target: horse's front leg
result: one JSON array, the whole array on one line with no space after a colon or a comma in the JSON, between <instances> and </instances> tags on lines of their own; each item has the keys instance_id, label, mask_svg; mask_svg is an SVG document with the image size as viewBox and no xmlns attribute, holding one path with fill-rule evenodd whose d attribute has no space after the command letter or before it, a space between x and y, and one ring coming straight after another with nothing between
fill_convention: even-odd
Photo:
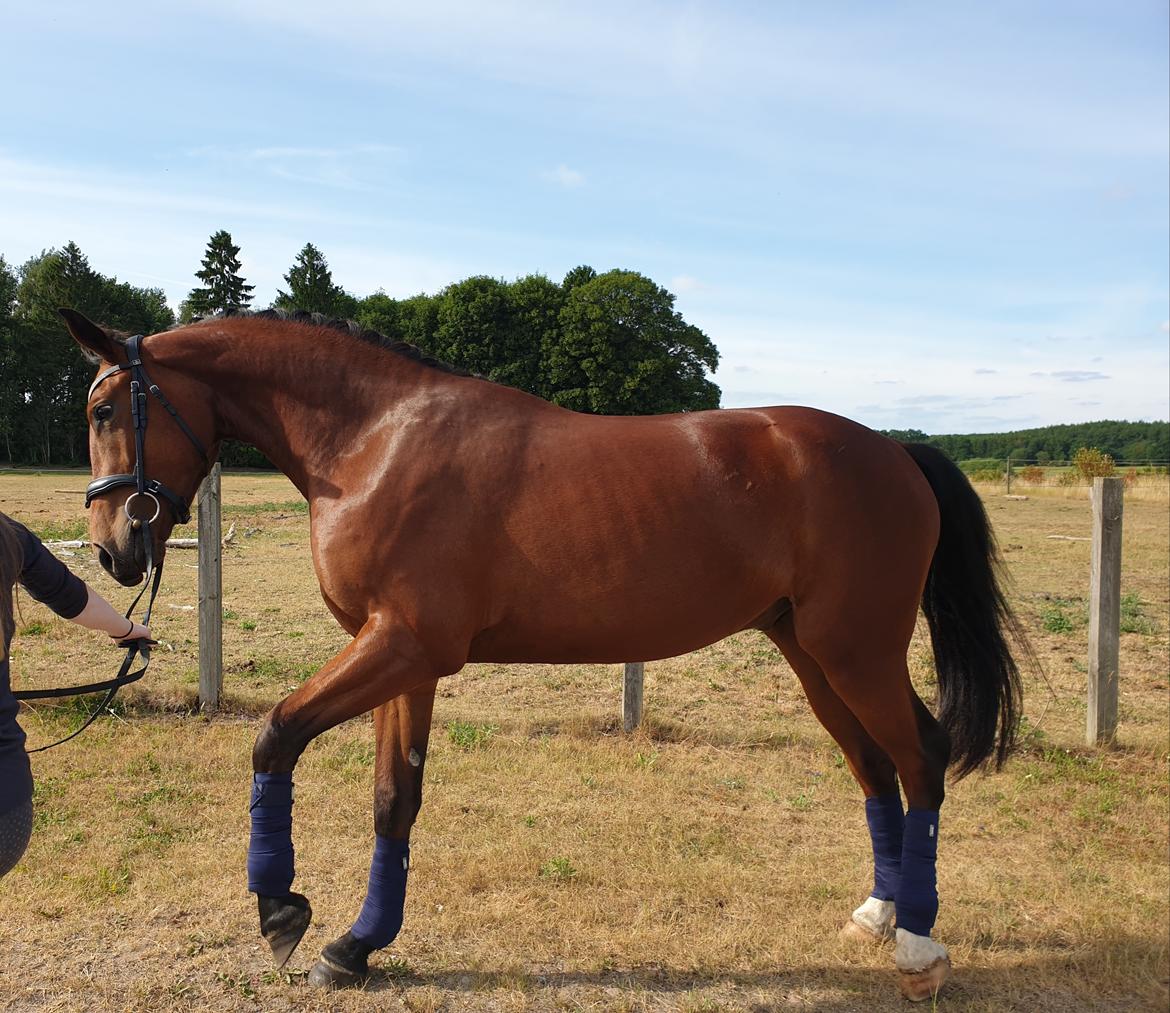
<instances>
[{"instance_id":1,"label":"horse's front leg","mask_svg":"<svg viewBox=\"0 0 1170 1013\"><path fill-rule=\"evenodd\" d=\"M257 895L261 933L269 943L278 967L286 962L307 929L312 914L307 899L290 891L294 876L294 852L292 842L292 773L298 758L311 740L326 730L397 697L432 683L438 676L449 673L438 666L409 627L373 615L343 651L271 711L253 749L254 778L251 803L251 836L248 855L249 890Z\"/></svg>"},{"instance_id":2,"label":"horse's front leg","mask_svg":"<svg viewBox=\"0 0 1170 1013\"><path fill-rule=\"evenodd\" d=\"M409 835L421 806L423 777L435 690L434 682L379 706L375 712L376 755L374 824L375 842L366 898L357 920L348 932L326 946L309 977L310 983L322 987L339 987L357 984L368 975L368 955L391 944L402 925L409 863Z\"/></svg>"}]
</instances>

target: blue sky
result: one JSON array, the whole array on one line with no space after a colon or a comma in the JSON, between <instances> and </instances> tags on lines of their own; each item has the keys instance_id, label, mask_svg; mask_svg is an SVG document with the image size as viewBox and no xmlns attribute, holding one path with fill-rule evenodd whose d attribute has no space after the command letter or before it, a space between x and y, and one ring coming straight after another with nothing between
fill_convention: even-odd
<instances>
[{"instance_id":1,"label":"blue sky","mask_svg":"<svg viewBox=\"0 0 1170 1013\"><path fill-rule=\"evenodd\" d=\"M355 294L432 291L470 274L559 276L578 263L640 270L672 290L685 317L705 329L720 349L724 406L799 402L839 412L875 427L916 427L932 432L985 431L1104 418L1166 418L1170 412L1170 114L1166 3L739 3L281 2L61 3L44 0L0 12L5 108L0 136L0 253L14 263L74 239L97 269L136 284L163 286L175 306L190 287L209 233L222 227L234 234L260 305L270 301L300 246L311 240L328 256L337 281Z\"/></svg>"}]
</instances>

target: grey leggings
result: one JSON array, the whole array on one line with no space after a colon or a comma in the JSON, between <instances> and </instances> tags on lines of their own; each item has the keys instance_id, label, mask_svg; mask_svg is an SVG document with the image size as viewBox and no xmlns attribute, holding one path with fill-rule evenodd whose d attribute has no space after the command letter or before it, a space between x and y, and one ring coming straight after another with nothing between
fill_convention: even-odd
<instances>
[{"instance_id":1,"label":"grey leggings","mask_svg":"<svg viewBox=\"0 0 1170 1013\"><path fill-rule=\"evenodd\" d=\"M0 814L0 877L4 876L17 864L24 853L30 840L33 824L33 808L31 800Z\"/></svg>"}]
</instances>

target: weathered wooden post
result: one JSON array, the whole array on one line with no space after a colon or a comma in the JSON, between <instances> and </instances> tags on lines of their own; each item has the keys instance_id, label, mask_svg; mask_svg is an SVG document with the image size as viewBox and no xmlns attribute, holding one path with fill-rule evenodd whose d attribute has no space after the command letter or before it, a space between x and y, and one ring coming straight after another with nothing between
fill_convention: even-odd
<instances>
[{"instance_id":1,"label":"weathered wooden post","mask_svg":"<svg viewBox=\"0 0 1170 1013\"><path fill-rule=\"evenodd\" d=\"M1011 495L1012 477L1012 460L1010 456L1006 460L1005 464L1006 486L1006 495Z\"/></svg>"},{"instance_id":2,"label":"weathered wooden post","mask_svg":"<svg viewBox=\"0 0 1170 1013\"><path fill-rule=\"evenodd\" d=\"M1113 742L1116 732L1118 713L1121 555L1123 502L1123 481L1119 478L1098 478L1094 479L1091 493L1093 525L1092 529L1089 629L1088 695L1086 741L1090 746Z\"/></svg>"},{"instance_id":3,"label":"weathered wooden post","mask_svg":"<svg viewBox=\"0 0 1170 1013\"><path fill-rule=\"evenodd\" d=\"M221 514L221 466L217 461L201 486L198 498L199 681L199 701L202 710L209 711L218 707L222 686L222 631Z\"/></svg>"},{"instance_id":4,"label":"weathered wooden post","mask_svg":"<svg viewBox=\"0 0 1170 1013\"><path fill-rule=\"evenodd\" d=\"M622 716L623 730L628 733L632 731L640 725L642 718L644 674L644 663L638 662L624 664L622 704Z\"/></svg>"}]
</instances>

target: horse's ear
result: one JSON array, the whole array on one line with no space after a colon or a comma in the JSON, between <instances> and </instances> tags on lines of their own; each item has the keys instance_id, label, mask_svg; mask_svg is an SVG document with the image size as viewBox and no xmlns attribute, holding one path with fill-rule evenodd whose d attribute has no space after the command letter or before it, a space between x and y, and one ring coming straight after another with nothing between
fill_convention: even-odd
<instances>
[{"instance_id":1,"label":"horse's ear","mask_svg":"<svg viewBox=\"0 0 1170 1013\"><path fill-rule=\"evenodd\" d=\"M59 308L58 312L64 320L68 330L83 350L91 353L108 362L117 363L123 356L119 350L123 347L101 328L79 312L66 308Z\"/></svg>"}]
</instances>

